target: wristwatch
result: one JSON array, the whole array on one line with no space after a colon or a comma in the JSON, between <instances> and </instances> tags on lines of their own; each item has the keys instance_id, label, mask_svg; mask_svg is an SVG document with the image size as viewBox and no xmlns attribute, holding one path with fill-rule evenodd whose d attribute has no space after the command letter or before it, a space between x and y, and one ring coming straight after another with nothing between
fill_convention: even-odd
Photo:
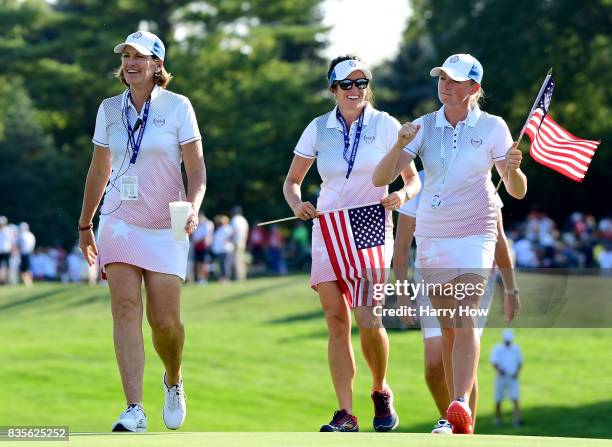
<instances>
[{"instance_id":1,"label":"wristwatch","mask_svg":"<svg viewBox=\"0 0 612 447\"><path fill-rule=\"evenodd\" d=\"M504 293L509 295L513 295L515 296L519 294L519 288L515 287L514 288L506 289L505 288Z\"/></svg>"}]
</instances>

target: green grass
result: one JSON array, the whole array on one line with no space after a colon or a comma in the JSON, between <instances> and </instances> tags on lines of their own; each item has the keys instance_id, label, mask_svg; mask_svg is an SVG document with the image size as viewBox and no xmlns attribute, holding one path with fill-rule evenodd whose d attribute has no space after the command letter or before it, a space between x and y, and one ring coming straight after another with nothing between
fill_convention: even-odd
<instances>
[{"instance_id":1,"label":"green grass","mask_svg":"<svg viewBox=\"0 0 612 447\"><path fill-rule=\"evenodd\" d=\"M384 443L384 447L445 447L449 446L466 447L611 447L612 441L606 440L516 436L491 436L483 435L444 437L421 434L396 433L388 434L362 433L358 434L288 433L189 433L172 433L74 435L70 437L70 442L16 442L11 444L22 447L51 447L64 445L90 447L125 447L142 446L193 447L207 446L224 447L334 447L345 445L352 447L370 447Z\"/></svg>"},{"instance_id":2,"label":"green grass","mask_svg":"<svg viewBox=\"0 0 612 447\"><path fill-rule=\"evenodd\" d=\"M184 357L184 376L189 411L184 432L270 431L275 432L312 431L329 419L336 405L326 360L326 328L316 294L309 289L306 276L257 279L240 284L184 287L182 312L187 335ZM0 287L0 371L5 397L0 408L0 425L69 425L72 432L105 432L124 406L121 387L114 356L108 290L102 287L39 284L30 290L20 287ZM493 425L492 383L494 374L488 363L489 351L500 338L501 329L490 327L482 338L482 357L479 373L481 395L478 433L487 434L612 438L612 363L611 359L612 329L517 329L516 334L526 362L521 382L525 427L515 430L508 426L498 428ZM391 349L389 381L393 388L402 432L427 432L438 416L423 379L422 345L419 331L390 331ZM160 416L163 399L161 388L162 366L150 343L150 332L145 324L146 356L144 402L150 432L165 431ZM372 405L369 396L370 376L359 349L358 332L354 332L358 372L355 386L354 409L363 430L371 430ZM114 445L115 437L92 438L87 445ZM218 445L238 445L236 435L210 434L226 441ZM191 434L176 434L181 446L198 443ZM268 445L265 440L274 438L273 434L252 437L253 445ZM515 445L498 436L495 442L483 441L483 445ZM442 445L428 437L417 437L419 445ZM299 436L294 439L312 439L312 444L323 445L321 438ZM387 437L390 446L399 441L402 437ZM532 280L521 277L521 284ZM141 437L144 446L149 438Z\"/></svg>"}]
</instances>

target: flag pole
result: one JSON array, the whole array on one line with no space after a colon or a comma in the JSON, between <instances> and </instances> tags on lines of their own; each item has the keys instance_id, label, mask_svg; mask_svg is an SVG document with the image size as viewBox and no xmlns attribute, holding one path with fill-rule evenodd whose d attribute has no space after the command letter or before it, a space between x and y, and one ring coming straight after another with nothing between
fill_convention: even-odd
<instances>
[{"instance_id":1,"label":"flag pole","mask_svg":"<svg viewBox=\"0 0 612 447\"><path fill-rule=\"evenodd\" d=\"M348 207L340 208L332 210L322 211L316 211L320 214L330 213L343 210L347 210L362 207L380 204L380 202L374 202L370 203L358 205ZM294 220L299 219L295 216L274 220L263 222L258 224L257 226L263 226L276 223Z\"/></svg>"},{"instance_id":2,"label":"flag pole","mask_svg":"<svg viewBox=\"0 0 612 447\"><path fill-rule=\"evenodd\" d=\"M517 140L519 145L523 137L528 124L531 118L545 88L549 80L552 75L552 66L548 71L537 96L534 102L526 120L521 130ZM506 176L508 169L507 165L503 174L500 178L495 190L497 193L505 176Z\"/></svg>"}]
</instances>

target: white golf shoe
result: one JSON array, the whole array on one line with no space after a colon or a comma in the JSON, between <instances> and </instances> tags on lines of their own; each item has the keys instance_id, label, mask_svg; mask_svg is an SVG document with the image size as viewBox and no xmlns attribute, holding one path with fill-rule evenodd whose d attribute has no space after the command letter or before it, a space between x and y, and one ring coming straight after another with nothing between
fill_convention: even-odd
<instances>
[{"instance_id":1,"label":"white golf shoe","mask_svg":"<svg viewBox=\"0 0 612 447\"><path fill-rule=\"evenodd\" d=\"M453 433L453 428L451 424L446 420L445 419L441 419L437 421L438 422L434 425L434 429L432 430L432 434L452 435Z\"/></svg>"},{"instance_id":2,"label":"white golf shoe","mask_svg":"<svg viewBox=\"0 0 612 447\"><path fill-rule=\"evenodd\" d=\"M182 379L176 384L171 386L167 386L165 372L163 378L163 384L165 397L165 401L162 413L164 423L168 429L175 430L181 427L186 417L186 409L185 396Z\"/></svg>"},{"instance_id":3,"label":"white golf shoe","mask_svg":"<svg viewBox=\"0 0 612 447\"><path fill-rule=\"evenodd\" d=\"M113 432L146 432L146 416L142 408L137 404L130 404L120 415L117 421L113 424L112 429Z\"/></svg>"}]
</instances>

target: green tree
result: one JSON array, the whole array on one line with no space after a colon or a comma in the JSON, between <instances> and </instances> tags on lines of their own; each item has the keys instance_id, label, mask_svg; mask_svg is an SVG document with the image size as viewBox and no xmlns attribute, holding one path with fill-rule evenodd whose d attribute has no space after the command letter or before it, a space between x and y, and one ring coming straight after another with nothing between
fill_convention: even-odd
<instances>
[{"instance_id":1,"label":"green tree","mask_svg":"<svg viewBox=\"0 0 612 447\"><path fill-rule=\"evenodd\" d=\"M550 111L555 120L574 134L584 138L603 140L584 181L580 185L534 162L527 154L528 139L522 145L525 155L524 169L529 179L529 193L524 201L509 201L508 212L523 215L531 206L538 206L559 219L578 209L603 215L610 212L609 204L592 192L610 190L610 181L607 172L611 157L605 146L612 140L612 123L608 118L612 110L612 35L612 3L608 0L551 0L539 2L524 0L485 1L481 0L415 0L400 52L396 59L386 67L383 81L387 94L380 98L384 108L408 120L438 107L435 83L428 74L431 67L441 64L445 57L453 53L468 52L477 57L484 66L483 86L486 93L485 109L506 119L514 136L518 135L547 71L551 66L557 83Z\"/></svg>"},{"instance_id":2,"label":"green tree","mask_svg":"<svg viewBox=\"0 0 612 447\"><path fill-rule=\"evenodd\" d=\"M92 151L91 139L97 108L103 98L119 93L123 88L113 76L120 60L111 47L135 29L144 28L160 34L167 47L166 67L177 76L169 88L192 99L202 130L210 184L204 206L209 214L225 210L236 203L242 204L250 219L287 214L288 209L282 197L281 185L292 156L292 149L306 123L327 108L324 77L325 64L318 55L324 44L325 29L320 25L319 0L242 1L234 0L211 0L207 2L156 0L149 2L130 0L99 2L95 0L58 0L52 3L41 0L0 0L0 75L12 80L23 79L22 86L13 93L24 97L22 104L27 113L20 126L36 126L37 132L22 131L20 135L33 150L37 147L44 152L50 170L40 164L27 164L28 174L47 184L43 194L39 195L40 219L48 212L71 223L48 233L50 239L59 236L66 242L75 237L72 227L78 216L85 176ZM0 202L0 210L17 210L16 198L6 194ZM4 164L3 181L13 185L20 173ZM16 153L6 151L3 162L10 163ZM53 207L62 203L62 211Z\"/></svg>"}]
</instances>

